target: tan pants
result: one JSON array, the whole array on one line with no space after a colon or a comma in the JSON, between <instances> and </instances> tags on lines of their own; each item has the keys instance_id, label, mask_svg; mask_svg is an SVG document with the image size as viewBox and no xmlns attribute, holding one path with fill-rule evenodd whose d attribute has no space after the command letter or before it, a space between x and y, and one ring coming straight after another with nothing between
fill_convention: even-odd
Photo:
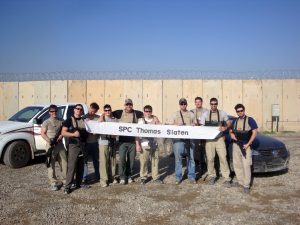
<instances>
[{"instance_id":1,"label":"tan pants","mask_svg":"<svg viewBox=\"0 0 300 225\"><path fill-rule=\"evenodd\" d=\"M52 153L51 164L49 168L48 169L48 177L50 181L50 184L53 184L57 182L58 181L55 170L55 162L58 161L60 168L62 180L62 182L65 182L67 170L67 160L66 151L64 147L62 142L60 142L54 149ZM46 146L47 152L50 147L48 143L47 144Z\"/></svg>"},{"instance_id":2,"label":"tan pants","mask_svg":"<svg viewBox=\"0 0 300 225\"><path fill-rule=\"evenodd\" d=\"M116 174L116 149L108 146L109 145L99 145L99 152L100 172L100 182L101 184L105 184L109 181L111 181L115 178Z\"/></svg>"},{"instance_id":3,"label":"tan pants","mask_svg":"<svg viewBox=\"0 0 300 225\"><path fill-rule=\"evenodd\" d=\"M220 137L214 140L207 140L206 143L205 147L206 151L207 163L208 176L211 177L216 177L215 166L214 164L215 160L215 155L217 152L219 159L220 163L220 167L222 175L225 179L227 181L231 180L230 179L229 175L230 173L226 156L227 155L225 143L223 137Z\"/></svg>"},{"instance_id":4,"label":"tan pants","mask_svg":"<svg viewBox=\"0 0 300 225\"><path fill-rule=\"evenodd\" d=\"M238 183L243 186L248 188L250 187L251 177L252 154L250 147L249 146L246 150L246 158L243 156L239 147L236 143L233 143L233 165L234 169L237 179Z\"/></svg>"},{"instance_id":5,"label":"tan pants","mask_svg":"<svg viewBox=\"0 0 300 225\"><path fill-rule=\"evenodd\" d=\"M142 146L142 151L140 154L140 177L143 178L147 178L148 172L148 163L150 157L151 163L152 179L155 180L159 178L158 175L159 153L158 148L152 149L150 147Z\"/></svg>"}]
</instances>

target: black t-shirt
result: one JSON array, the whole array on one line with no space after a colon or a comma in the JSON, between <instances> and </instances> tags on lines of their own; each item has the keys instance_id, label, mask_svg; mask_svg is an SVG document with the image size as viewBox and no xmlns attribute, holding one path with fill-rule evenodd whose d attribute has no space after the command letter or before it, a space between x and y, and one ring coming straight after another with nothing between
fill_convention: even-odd
<instances>
[{"instance_id":1,"label":"black t-shirt","mask_svg":"<svg viewBox=\"0 0 300 225\"><path fill-rule=\"evenodd\" d=\"M68 118L64 121L63 122L62 126L63 124L63 126L68 128L68 129L73 127L72 117L70 117ZM81 117L79 118L77 118L73 117L74 119L78 121L82 119Z\"/></svg>"},{"instance_id":2,"label":"black t-shirt","mask_svg":"<svg viewBox=\"0 0 300 225\"><path fill-rule=\"evenodd\" d=\"M69 132L75 132L75 130L78 130L80 133L80 139L81 141L85 142L87 137L87 132L86 130L81 128L75 127L73 125L72 117L70 117L68 118L64 121L62 125L63 127L67 127ZM73 117L75 120L76 121L82 120L82 118L77 118ZM71 137L70 138L70 144L72 139L79 139L79 138Z\"/></svg>"}]
</instances>

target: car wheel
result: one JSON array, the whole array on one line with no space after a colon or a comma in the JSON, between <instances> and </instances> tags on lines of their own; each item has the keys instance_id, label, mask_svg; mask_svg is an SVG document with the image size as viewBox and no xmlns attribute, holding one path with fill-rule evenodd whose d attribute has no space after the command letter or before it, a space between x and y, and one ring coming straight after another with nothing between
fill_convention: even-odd
<instances>
[{"instance_id":1,"label":"car wheel","mask_svg":"<svg viewBox=\"0 0 300 225\"><path fill-rule=\"evenodd\" d=\"M19 168L25 166L29 162L30 158L30 149L28 145L25 141L16 141L9 144L9 145L6 150L4 156L3 160L6 165L11 167L14 168Z\"/></svg>"}]
</instances>

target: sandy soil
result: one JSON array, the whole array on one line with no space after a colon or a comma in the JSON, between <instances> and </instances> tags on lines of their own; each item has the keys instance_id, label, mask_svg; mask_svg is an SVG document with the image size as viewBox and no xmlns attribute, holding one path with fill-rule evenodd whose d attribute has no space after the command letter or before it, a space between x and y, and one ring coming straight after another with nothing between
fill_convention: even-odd
<instances>
[{"instance_id":1,"label":"sandy soil","mask_svg":"<svg viewBox=\"0 0 300 225\"><path fill-rule=\"evenodd\" d=\"M300 134L283 134L275 136L286 144L291 154L289 170L284 172L276 173L255 175L252 189L249 195L244 194L242 188L224 188L220 179L214 187L206 184L202 177L196 184L189 184L186 179L181 185L175 185L174 170L174 159L166 154L162 154L159 171L163 174L165 185L149 183L142 185L138 182L124 186L118 185L102 188L96 183L92 184L90 189L77 189L69 195L64 194L62 190L54 192L49 190L46 167L42 162L43 158L36 159L29 166L19 169L12 169L2 164L0 166L1 175L0 192L0 225L13 224L115 224L300 224ZM138 161L135 166L137 172L138 166Z\"/></svg>"}]
</instances>

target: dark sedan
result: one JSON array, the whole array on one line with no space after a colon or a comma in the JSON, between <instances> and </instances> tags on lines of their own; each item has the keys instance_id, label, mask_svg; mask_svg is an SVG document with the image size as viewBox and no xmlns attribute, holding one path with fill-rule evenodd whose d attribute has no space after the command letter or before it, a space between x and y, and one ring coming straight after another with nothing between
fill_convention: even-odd
<instances>
[{"instance_id":1,"label":"dark sedan","mask_svg":"<svg viewBox=\"0 0 300 225\"><path fill-rule=\"evenodd\" d=\"M273 172L288 169L289 160L290 154L284 143L274 138L258 133L258 134L251 147L252 148L253 170L254 173L258 173ZM226 143L228 148L228 152L230 157L230 166L233 171L232 162L232 148L230 136L226 133ZM233 119L233 117L230 118Z\"/></svg>"}]
</instances>

